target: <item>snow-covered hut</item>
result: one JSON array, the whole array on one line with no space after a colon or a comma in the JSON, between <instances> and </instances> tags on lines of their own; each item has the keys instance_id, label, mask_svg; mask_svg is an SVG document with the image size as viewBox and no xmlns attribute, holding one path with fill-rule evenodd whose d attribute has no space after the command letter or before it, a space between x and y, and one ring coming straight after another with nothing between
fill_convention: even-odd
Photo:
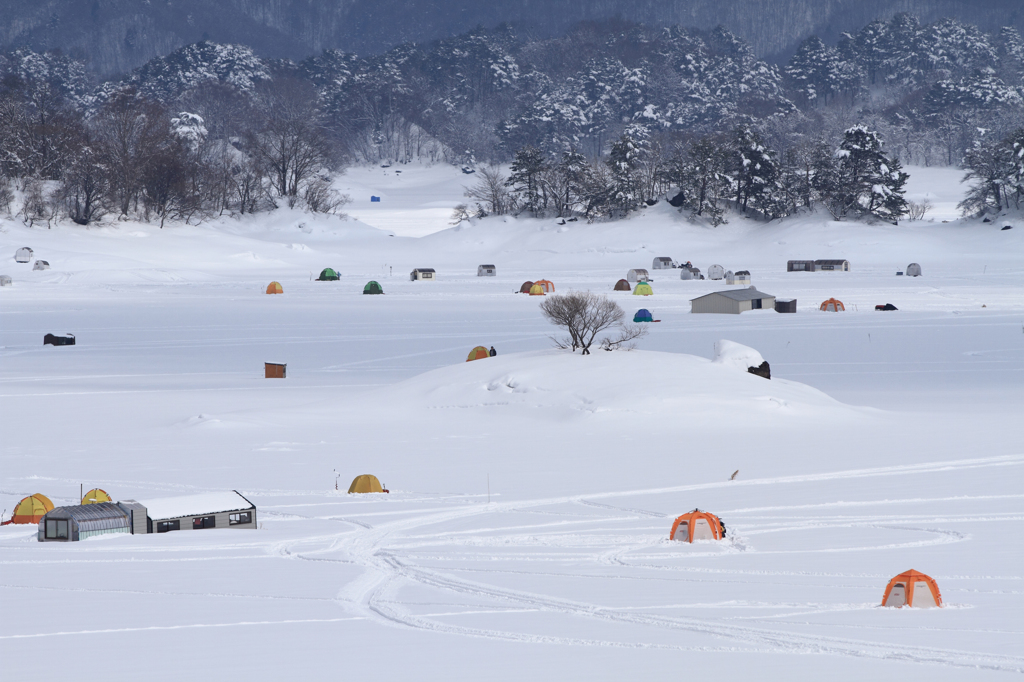
<instances>
[{"instance_id":1,"label":"snow-covered hut","mask_svg":"<svg viewBox=\"0 0 1024 682\"><path fill-rule=\"evenodd\" d=\"M752 286L744 289L715 292L691 300L691 313L714 313L737 314L745 311L761 309L773 309L775 305L775 296L759 291Z\"/></svg>"},{"instance_id":2,"label":"snow-covered hut","mask_svg":"<svg viewBox=\"0 0 1024 682\"><path fill-rule=\"evenodd\" d=\"M436 272L433 268L415 268L410 274L410 281L434 281Z\"/></svg>"},{"instance_id":3,"label":"snow-covered hut","mask_svg":"<svg viewBox=\"0 0 1024 682\"><path fill-rule=\"evenodd\" d=\"M34 252L30 247L22 247L17 250L15 254L15 258L16 262L21 263L27 263L32 259Z\"/></svg>"},{"instance_id":4,"label":"snow-covered hut","mask_svg":"<svg viewBox=\"0 0 1024 682\"><path fill-rule=\"evenodd\" d=\"M848 261L844 259L820 259L814 261L815 271L839 271L848 272L850 269L850 265Z\"/></svg>"},{"instance_id":5,"label":"snow-covered hut","mask_svg":"<svg viewBox=\"0 0 1024 682\"><path fill-rule=\"evenodd\" d=\"M906 271L906 276L922 276L921 266L917 263L912 263L907 266Z\"/></svg>"},{"instance_id":6,"label":"snow-covered hut","mask_svg":"<svg viewBox=\"0 0 1024 682\"><path fill-rule=\"evenodd\" d=\"M645 269L632 269L628 271L626 278L628 282L634 282L649 281L649 272Z\"/></svg>"},{"instance_id":7,"label":"snow-covered hut","mask_svg":"<svg viewBox=\"0 0 1024 682\"><path fill-rule=\"evenodd\" d=\"M654 257L652 265L652 269L671 269L677 267L676 262L670 257Z\"/></svg>"},{"instance_id":8,"label":"snow-covered hut","mask_svg":"<svg viewBox=\"0 0 1024 682\"><path fill-rule=\"evenodd\" d=\"M33 265L33 271L45 270L50 268L48 261L42 260L36 260Z\"/></svg>"},{"instance_id":9,"label":"snow-covered hut","mask_svg":"<svg viewBox=\"0 0 1024 682\"><path fill-rule=\"evenodd\" d=\"M680 269L680 278L683 280L698 280L703 279L699 268L688 266L682 266Z\"/></svg>"},{"instance_id":10,"label":"snow-covered hut","mask_svg":"<svg viewBox=\"0 0 1024 682\"><path fill-rule=\"evenodd\" d=\"M0 275L0 286L10 286L14 283L11 277L7 275Z\"/></svg>"},{"instance_id":11,"label":"snow-covered hut","mask_svg":"<svg viewBox=\"0 0 1024 682\"><path fill-rule=\"evenodd\" d=\"M709 267L708 274L708 278L712 280L720 280L724 278L725 274L725 270L722 265L714 264Z\"/></svg>"},{"instance_id":12,"label":"snow-covered hut","mask_svg":"<svg viewBox=\"0 0 1024 682\"><path fill-rule=\"evenodd\" d=\"M108 501L93 504L58 507L45 514L39 522L37 539L41 542L50 541L80 541L96 535L131 532L130 517L121 507Z\"/></svg>"},{"instance_id":13,"label":"snow-covered hut","mask_svg":"<svg viewBox=\"0 0 1024 682\"><path fill-rule=\"evenodd\" d=\"M478 266L477 276L496 276L496 266L492 264L482 264Z\"/></svg>"},{"instance_id":14,"label":"snow-covered hut","mask_svg":"<svg viewBox=\"0 0 1024 682\"><path fill-rule=\"evenodd\" d=\"M726 274L726 284L733 285L749 285L751 280L750 272L746 270L741 270L733 273L729 270Z\"/></svg>"},{"instance_id":15,"label":"snow-covered hut","mask_svg":"<svg viewBox=\"0 0 1024 682\"><path fill-rule=\"evenodd\" d=\"M160 533L181 530L194 530L214 528L256 529L256 506L235 490L203 493L192 495L145 500L135 503L146 512L148 532Z\"/></svg>"}]
</instances>

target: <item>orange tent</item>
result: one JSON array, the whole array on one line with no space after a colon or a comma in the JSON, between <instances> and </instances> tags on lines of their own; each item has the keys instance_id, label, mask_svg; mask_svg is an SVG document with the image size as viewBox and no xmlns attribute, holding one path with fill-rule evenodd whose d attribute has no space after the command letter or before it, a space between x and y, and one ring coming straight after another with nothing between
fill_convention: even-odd
<instances>
[{"instance_id":1,"label":"orange tent","mask_svg":"<svg viewBox=\"0 0 1024 682\"><path fill-rule=\"evenodd\" d=\"M467 359L467 362L476 360L480 359L484 359L489 357L489 353L488 349L482 346L477 346L471 350Z\"/></svg>"},{"instance_id":2,"label":"orange tent","mask_svg":"<svg viewBox=\"0 0 1024 682\"><path fill-rule=\"evenodd\" d=\"M12 518L2 525L13 524L37 524L45 514L54 509L54 505L45 495L39 494L34 494L23 499L15 506Z\"/></svg>"},{"instance_id":3,"label":"orange tent","mask_svg":"<svg viewBox=\"0 0 1024 682\"><path fill-rule=\"evenodd\" d=\"M520 288L519 293L524 293L529 294L534 284L535 283L531 281L527 281L522 284Z\"/></svg>"},{"instance_id":4,"label":"orange tent","mask_svg":"<svg viewBox=\"0 0 1024 682\"><path fill-rule=\"evenodd\" d=\"M698 509L682 515L675 519L670 534L670 540L690 542L701 539L708 539L719 540L725 537L726 530L724 525L716 515Z\"/></svg>"},{"instance_id":5,"label":"orange tent","mask_svg":"<svg viewBox=\"0 0 1024 682\"><path fill-rule=\"evenodd\" d=\"M276 281L272 281L268 286L266 290L266 294L283 294L283 288L281 284Z\"/></svg>"},{"instance_id":6,"label":"orange tent","mask_svg":"<svg viewBox=\"0 0 1024 682\"><path fill-rule=\"evenodd\" d=\"M825 311L836 312L845 311L845 307L842 302L834 298L830 298L822 303L820 306L820 311Z\"/></svg>"},{"instance_id":7,"label":"orange tent","mask_svg":"<svg viewBox=\"0 0 1024 682\"><path fill-rule=\"evenodd\" d=\"M894 577L889 583L883 596L882 606L899 607L905 606L922 608L939 607L943 605L939 589L935 581L929 576L914 570L908 570Z\"/></svg>"},{"instance_id":8,"label":"orange tent","mask_svg":"<svg viewBox=\"0 0 1024 682\"><path fill-rule=\"evenodd\" d=\"M545 293L555 293L555 288L554 283L548 280L542 279L534 282L534 286L539 285L544 288Z\"/></svg>"},{"instance_id":9,"label":"orange tent","mask_svg":"<svg viewBox=\"0 0 1024 682\"><path fill-rule=\"evenodd\" d=\"M535 283L531 288L528 295L535 296L541 296L545 295L545 288L540 283Z\"/></svg>"}]
</instances>

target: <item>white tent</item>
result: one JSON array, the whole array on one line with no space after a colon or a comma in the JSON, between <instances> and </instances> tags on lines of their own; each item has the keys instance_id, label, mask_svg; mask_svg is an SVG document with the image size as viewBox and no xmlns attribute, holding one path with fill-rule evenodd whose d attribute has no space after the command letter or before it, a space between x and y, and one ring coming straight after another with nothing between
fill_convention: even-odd
<instances>
[{"instance_id":1,"label":"white tent","mask_svg":"<svg viewBox=\"0 0 1024 682\"><path fill-rule=\"evenodd\" d=\"M15 256L16 262L23 263L27 263L32 259L34 251L29 247L22 247L16 251Z\"/></svg>"},{"instance_id":2,"label":"white tent","mask_svg":"<svg viewBox=\"0 0 1024 682\"><path fill-rule=\"evenodd\" d=\"M907 266L906 271L906 276L922 276L921 266L917 263L912 263Z\"/></svg>"},{"instance_id":3,"label":"white tent","mask_svg":"<svg viewBox=\"0 0 1024 682\"><path fill-rule=\"evenodd\" d=\"M709 267L708 274L708 278L712 280L722 280L725 274L725 269L721 265L715 264Z\"/></svg>"},{"instance_id":4,"label":"white tent","mask_svg":"<svg viewBox=\"0 0 1024 682\"><path fill-rule=\"evenodd\" d=\"M36 260L33 266L33 270L45 270L50 268L48 261L42 260Z\"/></svg>"},{"instance_id":5,"label":"white tent","mask_svg":"<svg viewBox=\"0 0 1024 682\"><path fill-rule=\"evenodd\" d=\"M628 271L626 278L628 282L632 282L649 281L649 272L645 269L632 269Z\"/></svg>"}]
</instances>

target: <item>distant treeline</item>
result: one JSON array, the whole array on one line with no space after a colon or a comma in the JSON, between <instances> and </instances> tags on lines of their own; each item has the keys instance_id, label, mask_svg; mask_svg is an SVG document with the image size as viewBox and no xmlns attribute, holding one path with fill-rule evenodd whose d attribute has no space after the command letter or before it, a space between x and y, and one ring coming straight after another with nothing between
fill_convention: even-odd
<instances>
[{"instance_id":1,"label":"distant treeline","mask_svg":"<svg viewBox=\"0 0 1024 682\"><path fill-rule=\"evenodd\" d=\"M557 39L523 39L507 28L472 32L424 46L405 45L373 58L328 51L299 63L262 60L246 47L200 42L150 62L119 80L96 84L83 64L60 54L20 50L0 57L0 209L12 209L12 189L19 190L18 210L28 222L65 216L83 225L109 214L163 220L200 220L212 214L265 210L283 203L334 212L346 201L331 188L331 173L350 163L403 163L419 160L474 166L481 174L461 215L512 212L592 217L618 215L662 197L716 224L728 203L768 219L821 205L840 218L861 213L892 221L921 210L902 201L903 163L969 167L972 191L962 208L971 213L1020 205L1024 196L1021 166L1024 140L1024 39L1011 27L992 35L951 19L924 26L906 14L871 23L832 47L811 36L782 67L757 60L749 46L726 30L653 29L626 23L586 24ZM512 161L509 177L488 166Z\"/></svg>"}]
</instances>

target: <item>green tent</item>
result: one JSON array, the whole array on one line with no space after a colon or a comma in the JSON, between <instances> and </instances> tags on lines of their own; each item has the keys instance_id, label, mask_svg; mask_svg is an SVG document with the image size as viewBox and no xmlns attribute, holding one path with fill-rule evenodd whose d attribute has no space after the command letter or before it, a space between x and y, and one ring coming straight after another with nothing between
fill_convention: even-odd
<instances>
[{"instance_id":1,"label":"green tent","mask_svg":"<svg viewBox=\"0 0 1024 682\"><path fill-rule=\"evenodd\" d=\"M340 279L340 277L334 269L330 268L326 268L321 272L317 281L336 281Z\"/></svg>"},{"instance_id":2,"label":"green tent","mask_svg":"<svg viewBox=\"0 0 1024 682\"><path fill-rule=\"evenodd\" d=\"M384 294L383 290L381 286L378 282L374 281L369 281L364 287L363 294Z\"/></svg>"}]
</instances>

